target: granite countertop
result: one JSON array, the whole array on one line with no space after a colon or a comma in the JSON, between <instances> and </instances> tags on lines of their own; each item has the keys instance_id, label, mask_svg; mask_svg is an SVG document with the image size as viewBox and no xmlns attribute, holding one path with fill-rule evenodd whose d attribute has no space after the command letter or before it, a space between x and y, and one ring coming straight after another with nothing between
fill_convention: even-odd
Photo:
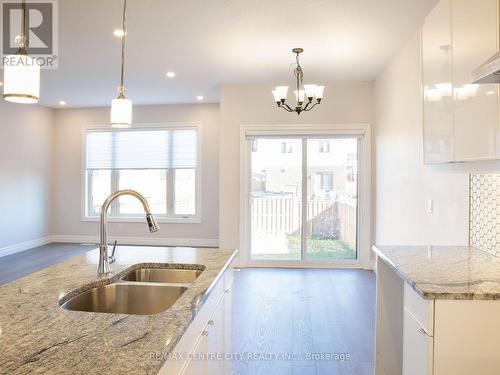
<instances>
[{"instance_id":1,"label":"granite countertop","mask_svg":"<svg viewBox=\"0 0 500 375\"><path fill-rule=\"evenodd\" d=\"M98 249L50 267L0 287L0 374L124 374L156 374L162 366L166 356L155 357L152 353L170 353L205 300L219 276L236 254L235 250L213 249L121 246L116 251L117 261L111 265L112 274L108 278L98 280L96 275L98 259ZM168 310L155 315L133 315L83 312L65 310L57 304L62 297L83 287L114 281L141 262L154 265L175 264L202 265L206 268L202 273Z\"/></svg>"},{"instance_id":2,"label":"granite countertop","mask_svg":"<svg viewBox=\"0 0 500 375\"><path fill-rule=\"evenodd\" d=\"M376 254L417 291L425 299L472 300L495 300L500 299L500 258L473 247L463 246L374 246L373 249Z\"/></svg>"}]
</instances>

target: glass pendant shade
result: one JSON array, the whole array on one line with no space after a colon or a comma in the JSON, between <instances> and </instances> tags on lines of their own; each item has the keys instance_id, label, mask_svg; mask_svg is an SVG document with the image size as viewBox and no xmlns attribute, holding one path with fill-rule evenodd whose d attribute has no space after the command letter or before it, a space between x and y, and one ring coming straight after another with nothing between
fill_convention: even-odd
<instances>
[{"instance_id":1,"label":"glass pendant shade","mask_svg":"<svg viewBox=\"0 0 500 375\"><path fill-rule=\"evenodd\" d=\"M324 91L325 86L316 86L315 89L315 95L316 99L322 100Z\"/></svg>"},{"instance_id":2,"label":"glass pendant shade","mask_svg":"<svg viewBox=\"0 0 500 375\"><path fill-rule=\"evenodd\" d=\"M128 128L132 126L132 101L125 98L118 98L112 100L111 111L111 118L110 123L111 127L118 128Z\"/></svg>"},{"instance_id":3,"label":"glass pendant shade","mask_svg":"<svg viewBox=\"0 0 500 375\"><path fill-rule=\"evenodd\" d=\"M40 67L35 58L27 55L18 54L14 55L6 56L4 60L4 77L3 96L5 100L10 102L27 104L38 103L40 90Z\"/></svg>"},{"instance_id":4,"label":"glass pendant shade","mask_svg":"<svg viewBox=\"0 0 500 375\"><path fill-rule=\"evenodd\" d=\"M304 101L305 96L306 92L305 90L295 90L294 92L296 99L299 103L303 103Z\"/></svg>"},{"instance_id":5,"label":"glass pendant shade","mask_svg":"<svg viewBox=\"0 0 500 375\"><path fill-rule=\"evenodd\" d=\"M287 97L289 87L287 86L277 86L275 90L279 99L281 100L285 100Z\"/></svg>"},{"instance_id":6,"label":"glass pendant shade","mask_svg":"<svg viewBox=\"0 0 500 375\"><path fill-rule=\"evenodd\" d=\"M276 89L272 91L273 96L275 101L277 102L281 102L281 99L280 94Z\"/></svg>"},{"instance_id":7,"label":"glass pendant shade","mask_svg":"<svg viewBox=\"0 0 500 375\"><path fill-rule=\"evenodd\" d=\"M314 84L306 84L308 85L304 85L304 87L306 94L307 98L311 98L311 99L315 96L316 92L316 87L318 87Z\"/></svg>"}]
</instances>

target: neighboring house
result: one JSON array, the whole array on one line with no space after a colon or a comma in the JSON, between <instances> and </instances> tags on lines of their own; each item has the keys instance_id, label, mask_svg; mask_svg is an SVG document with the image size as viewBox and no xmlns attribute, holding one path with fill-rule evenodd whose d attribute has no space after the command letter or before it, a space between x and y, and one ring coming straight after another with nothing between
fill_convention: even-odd
<instances>
[{"instance_id":1,"label":"neighboring house","mask_svg":"<svg viewBox=\"0 0 500 375\"><path fill-rule=\"evenodd\" d=\"M308 158L307 187L308 195L310 199L342 200L357 197L357 146L352 140L328 140L310 140L308 146ZM302 188L301 174L302 170L302 146L300 141L292 139L288 141L278 140L252 140L252 191L273 194L279 193L300 196Z\"/></svg>"}]
</instances>

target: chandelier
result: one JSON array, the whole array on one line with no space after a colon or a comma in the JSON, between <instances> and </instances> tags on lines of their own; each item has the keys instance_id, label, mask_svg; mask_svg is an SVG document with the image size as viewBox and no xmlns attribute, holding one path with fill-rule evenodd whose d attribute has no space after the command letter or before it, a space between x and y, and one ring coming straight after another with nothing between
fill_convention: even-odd
<instances>
[{"instance_id":1,"label":"chandelier","mask_svg":"<svg viewBox=\"0 0 500 375\"><path fill-rule=\"evenodd\" d=\"M296 79L296 89L294 92L296 101L296 105L292 109L286 102L289 86L277 86L272 92L278 107L282 108L289 112L296 112L299 116L302 112L306 112L312 110L317 105L321 103L325 86L321 86L313 84L309 84L303 85L303 71L299 60L300 54L304 50L301 48L295 48L291 51L296 54L296 67L294 70L294 75Z\"/></svg>"}]
</instances>

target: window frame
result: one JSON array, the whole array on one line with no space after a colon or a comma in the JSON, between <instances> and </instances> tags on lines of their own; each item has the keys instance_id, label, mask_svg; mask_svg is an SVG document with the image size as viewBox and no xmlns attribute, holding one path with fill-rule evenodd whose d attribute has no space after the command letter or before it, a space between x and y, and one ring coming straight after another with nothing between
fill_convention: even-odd
<instances>
[{"instance_id":1,"label":"window frame","mask_svg":"<svg viewBox=\"0 0 500 375\"><path fill-rule=\"evenodd\" d=\"M183 129L192 129L196 130L197 136L197 153L195 177L195 215L176 215L175 212L171 215L167 214L163 215L156 214L155 217L159 223L181 223L185 224L192 223L198 224L201 223L202 198L202 161L201 157L202 147L202 127L200 122L180 123L177 122L173 123L150 123L134 124L133 128L125 129L112 129L108 124L104 125L90 125L82 126L81 133L81 140L82 144L81 151L81 222L96 222L100 220L100 214L90 214L90 199L89 194L91 181L89 181L86 165L87 137L85 136L90 132L105 132L114 131L118 132L131 131L137 131ZM144 216L140 214L135 215L131 214L121 215L116 213L116 202L110 208L108 219L111 222L127 223L144 222ZM173 188L175 183L174 178L174 169L167 169L167 184L166 188ZM115 191L116 187L114 184L117 180L117 175L116 170L112 170L111 191ZM175 210L175 189L173 189L171 195L172 200L171 203L167 192L167 208L170 203ZM172 175L170 183L168 175Z\"/></svg>"}]
</instances>

